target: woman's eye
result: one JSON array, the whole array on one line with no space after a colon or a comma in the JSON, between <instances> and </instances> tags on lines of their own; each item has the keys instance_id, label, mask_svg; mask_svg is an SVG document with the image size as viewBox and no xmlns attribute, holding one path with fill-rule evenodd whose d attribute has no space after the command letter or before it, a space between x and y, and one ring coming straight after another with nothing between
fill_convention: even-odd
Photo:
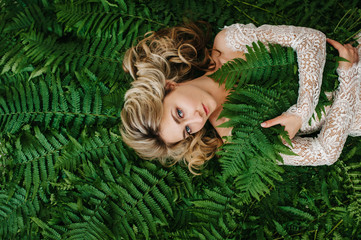
<instances>
[{"instance_id":1,"label":"woman's eye","mask_svg":"<svg viewBox=\"0 0 361 240\"><path fill-rule=\"evenodd\" d=\"M185 128L186 132L190 135L191 134L191 130L187 125Z\"/></svg>"},{"instance_id":2,"label":"woman's eye","mask_svg":"<svg viewBox=\"0 0 361 240\"><path fill-rule=\"evenodd\" d=\"M184 117L183 112L179 109L177 109L177 113L180 118L183 118Z\"/></svg>"}]
</instances>

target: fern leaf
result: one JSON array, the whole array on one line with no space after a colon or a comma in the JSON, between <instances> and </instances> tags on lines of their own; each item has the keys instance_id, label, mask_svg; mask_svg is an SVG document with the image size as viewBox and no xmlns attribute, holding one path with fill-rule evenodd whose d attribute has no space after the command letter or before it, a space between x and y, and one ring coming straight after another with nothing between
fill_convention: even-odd
<instances>
[{"instance_id":1,"label":"fern leaf","mask_svg":"<svg viewBox=\"0 0 361 240\"><path fill-rule=\"evenodd\" d=\"M44 123L44 127L52 127L58 128L63 123L73 126L69 130L78 133L83 126L84 118L86 119L85 124L92 125L96 123L114 122L119 118L109 113L102 113L102 102L99 90L92 90L96 92L95 97L89 100L90 96L85 94L84 99L82 94L73 83L70 88L70 101L66 101L61 97L60 103L58 100L58 91L50 89L56 89L54 85L48 85L45 81L39 80L40 89L36 89L34 83L18 84L10 85L5 96L0 98L0 108L3 109L0 114L1 126L3 131L11 133L16 133L23 126L34 121ZM60 90L60 96L64 95L64 91ZM19 98L19 93L23 97ZM57 85L59 91L59 82ZM27 99L33 99L28 102ZM52 80L53 84L56 82Z\"/></svg>"},{"instance_id":2,"label":"fern leaf","mask_svg":"<svg viewBox=\"0 0 361 240\"><path fill-rule=\"evenodd\" d=\"M19 188L15 190L14 194L10 195L9 196L9 192L4 189L0 191L0 200L1 204L0 213L0 235L2 239L13 239L21 233L26 234L27 230L30 226L30 217L35 217L39 212L39 208L35 206L39 203L36 198L32 200L26 199L26 190L22 188Z\"/></svg>"},{"instance_id":3,"label":"fern leaf","mask_svg":"<svg viewBox=\"0 0 361 240\"><path fill-rule=\"evenodd\" d=\"M281 224L274 220L273 221L276 227L277 232L282 236L284 237L288 236L288 233L287 232Z\"/></svg>"},{"instance_id":4,"label":"fern leaf","mask_svg":"<svg viewBox=\"0 0 361 240\"><path fill-rule=\"evenodd\" d=\"M60 234L53 229L48 225L38 218L34 217L32 217L31 220L35 222L39 227L43 229L43 235L47 237L47 238L54 239L62 239Z\"/></svg>"},{"instance_id":5,"label":"fern leaf","mask_svg":"<svg viewBox=\"0 0 361 240\"><path fill-rule=\"evenodd\" d=\"M280 206L279 208L284 211L289 212L295 215L303 218L309 221L313 221L314 219L314 217L310 214L299 209L293 207L285 206Z\"/></svg>"},{"instance_id":6,"label":"fern leaf","mask_svg":"<svg viewBox=\"0 0 361 240\"><path fill-rule=\"evenodd\" d=\"M217 71L210 76L221 84L225 83L226 89L239 88L243 87L246 84L260 84L266 87L272 86L279 77L279 70L281 67L285 75L294 75L293 71L293 67L295 64L295 54L289 50L287 56L283 49L278 45L269 45L271 53L267 51L266 47L263 43L259 42L257 43L259 44L253 43L252 48L248 46L248 52L250 53L245 54L247 60L239 59L233 60L225 64Z\"/></svg>"}]
</instances>

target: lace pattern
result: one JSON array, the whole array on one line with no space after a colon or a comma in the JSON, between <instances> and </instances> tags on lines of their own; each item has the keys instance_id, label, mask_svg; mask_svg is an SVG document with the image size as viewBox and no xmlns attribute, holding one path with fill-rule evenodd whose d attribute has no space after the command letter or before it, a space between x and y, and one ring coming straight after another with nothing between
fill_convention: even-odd
<instances>
[{"instance_id":1,"label":"lace pattern","mask_svg":"<svg viewBox=\"0 0 361 240\"><path fill-rule=\"evenodd\" d=\"M293 150L298 156L294 156L282 155L285 165L306 165L310 166L321 165L330 165L337 161L342 151L348 135L361 135L360 114L361 114L360 101L360 85L361 67L360 62L348 70L338 69L339 78L340 84L338 89L335 94L335 100L329 109L325 118L321 119L324 123L321 131L317 138L304 138L297 136L292 140Z\"/></svg>"},{"instance_id":2,"label":"lace pattern","mask_svg":"<svg viewBox=\"0 0 361 240\"><path fill-rule=\"evenodd\" d=\"M320 130L324 124L326 119L326 116L330 109L330 106L324 106L324 111L321 112L321 116L317 116L319 115L315 112L314 111L313 116L310 120L308 124L303 124L298 133L298 135L303 135L313 133ZM335 98L335 92L325 92L325 94L329 101Z\"/></svg>"},{"instance_id":3,"label":"lace pattern","mask_svg":"<svg viewBox=\"0 0 361 240\"><path fill-rule=\"evenodd\" d=\"M325 49L326 41L324 34L316 30L301 27L287 26L274 26L264 25L258 28L251 24L244 25L240 24L234 24L226 28L226 36L227 46L234 51L238 51L247 52L246 45L251 45L252 42L259 41L266 43L276 43L293 48L297 53L299 68L299 78L300 82L299 95L297 104L291 107L287 112L292 114L296 114L302 118L303 124L300 130L301 133L310 133L315 131L321 129L319 135L315 138L296 136L292 141L292 149L297 155L293 156L287 155L282 155L284 162L283 164L290 165L300 165L304 166L327 165L333 164L339 158L348 135L355 136L361 136L361 96L360 92L361 70L361 44L358 48L359 56L359 62L347 70L342 69L338 69L340 85L336 92L328 94L334 99L332 106L326 108L320 119L312 119L310 125L308 121L312 115L317 104L321 85L323 69L325 61ZM361 32L358 37L358 42L361 43Z\"/></svg>"},{"instance_id":4,"label":"lace pattern","mask_svg":"<svg viewBox=\"0 0 361 240\"><path fill-rule=\"evenodd\" d=\"M322 32L312 29L303 27L287 26L280 26L264 25L257 28L252 24L242 25L244 24L234 24L226 28L226 45L234 51L247 52L246 45L250 45L254 42L260 41L265 44L270 43L276 43L283 46L292 47L297 53L299 69L299 77L300 83L298 100L296 105L292 107L286 112L300 116L305 128L318 102L322 79L322 75L325 62L326 49L326 37Z\"/></svg>"},{"instance_id":5,"label":"lace pattern","mask_svg":"<svg viewBox=\"0 0 361 240\"><path fill-rule=\"evenodd\" d=\"M359 136L361 136L361 93L358 93L356 97L356 101L355 112L354 116L353 123L350 128L349 135L354 137ZM325 107L325 112L323 112L321 118L319 119L312 119L311 123L307 125L302 126L302 127L299 132L299 135L312 133L321 129L326 120L326 117L330 109L330 105ZM359 66L352 69L349 71L353 71L352 75L353 74L355 78L360 79L357 81L361 81L361 45L360 45L356 48L358 49L359 59ZM328 99L335 98L335 93L327 92L326 93ZM341 74L344 75L346 74L340 70L337 71ZM359 41L361 42L361 32L360 35ZM358 77L355 75L358 74ZM316 116L316 113L313 114Z\"/></svg>"}]
</instances>

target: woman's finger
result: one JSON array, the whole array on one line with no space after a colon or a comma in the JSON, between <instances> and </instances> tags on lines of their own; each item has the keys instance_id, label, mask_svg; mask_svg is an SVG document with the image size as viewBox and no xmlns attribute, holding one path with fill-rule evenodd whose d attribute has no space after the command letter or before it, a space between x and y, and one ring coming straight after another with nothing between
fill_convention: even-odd
<instances>
[{"instance_id":1,"label":"woman's finger","mask_svg":"<svg viewBox=\"0 0 361 240\"><path fill-rule=\"evenodd\" d=\"M326 41L332 45L335 49L340 50L344 47L342 44L334 40L327 38Z\"/></svg>"},{"instance_id":2,"label":"woman's finger","mask_svg":"<svg viewBox=\"0 0 361 240\"><path fill-rule=\"evenodd\" d=\"M271 127L275 125L283 123L282 118L283 120L283 115L279 116L275 118L268 120L262 123L261 124L262 127L267 128Z\"/></svg>"}]
</instances>

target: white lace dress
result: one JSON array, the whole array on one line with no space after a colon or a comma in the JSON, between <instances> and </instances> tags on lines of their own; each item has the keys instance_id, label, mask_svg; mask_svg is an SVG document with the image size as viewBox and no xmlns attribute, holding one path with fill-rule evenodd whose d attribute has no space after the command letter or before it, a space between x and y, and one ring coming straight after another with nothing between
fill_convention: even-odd
<instances>
[{"instance_id":1,"label":"white lace dress","mask_svg":"<svg viewBox=\"0 0 361 240\"><path fill-rule=\"evenodd\" d=\"M358 49L360 61L351 68L347 70L338 69L340 85L334 94L334 101L332 105L320 119L312 120L309 126L309 119L313 114L318 101L322 80L322 75L325 62L326 50L326 36L321 32L310 28L290 26L280 26L264 25L256 28L253 24L235 24L225 27L227 47L235 51L247 52L246 45L250 45L254 42L260 41L265 44L270 43L276 43L283 46L292 47L297 53L299 72L299 96L296 104L286 111L289 114L295 114L301 117L303 123L299 133L309 133L321 129L319 135L315 138L296 136L292 141L292 149L299 156L282 155L285 165L300 165L304 166L327 165L333 164L339 158L348 135L355 136L361 136L361 97L360 92L361 70L361 45Z\"/></svg>"}]
</instances>

